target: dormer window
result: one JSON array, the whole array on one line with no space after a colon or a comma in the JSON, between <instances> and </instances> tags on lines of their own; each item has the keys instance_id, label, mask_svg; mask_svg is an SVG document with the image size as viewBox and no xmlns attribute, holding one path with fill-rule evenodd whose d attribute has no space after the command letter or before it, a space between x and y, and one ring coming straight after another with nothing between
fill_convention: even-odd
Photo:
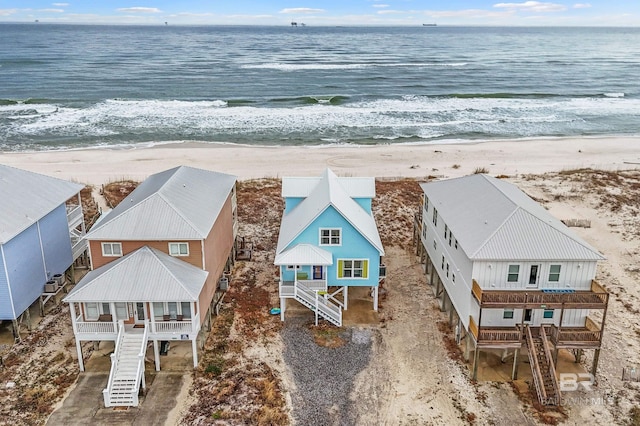
<instances>
[{"instance_id":1,"label":"dormer window","mask_svg":"<svg viewBox=\"0 0 640 426\"><path fill-rule=\"evenodd\" d=\"M341 228L320 228L320 245L323 246L323 245L340 246L341 244Z\"/></svg>"}]
</instances>

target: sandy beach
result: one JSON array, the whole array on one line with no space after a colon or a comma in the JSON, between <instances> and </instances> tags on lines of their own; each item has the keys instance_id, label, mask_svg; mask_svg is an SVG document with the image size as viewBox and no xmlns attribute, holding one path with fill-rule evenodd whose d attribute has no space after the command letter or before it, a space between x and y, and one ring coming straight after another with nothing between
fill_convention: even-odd
<instances>
[{"instance_id":1,"label":"sandy beach","mask_svg":"<svg viewBox=\"0 0 640 426\"><path fill-rule=\"evenodd\" d=\"M304 147L267 147L220 144L191 143L162 145L146 148L116 149L97 149L17 153L0 153L1 163L61 178L97 185L116 179L126 178L141 181L151 174L179 165L186 165L233 174L242 179L269 177L318 175L327 166L340 175L388 177L456 177L473 173L476 168L484 167L493 175L508 175L551 172L577 168L591 168L611 170L631 169L640 166L640 137L612 137L608 138L568 138L447 144Z\"/></svg>"},{"instance_id":2,"label":"sandy beach","mask_svg":"<svg viewBox=\"0 0 640 426\"><path fill-rule=\"evenodd\" d=\"M520 400L508 382L471 382L467 366L456 358L446 343L453 333L446 326L447 316L440 312L431 291L413 291L427 283L411 242L414 205L406 197L418 198L415 181L378 182L379 227L387 253L387 296L382 303L380 322L350 329L370 335L366 348L373 362L364 357L346 386L322 403L331 408L321 413L340 423L339 418L353 424L529 424L556 422L582 425L623 423L639 417L640 383L622 382L621 367L640 365L640 292L637 288L640 230L637 218L640 213L640 138L607 138L557 139L456 144L349 147L249 147L190 143L133 149L100 149L52 152L0 153L0 163L97 186L123 178L141 181L151 174L181 164L235 174L241 179L318 175L326 166L343 176L407 177L418 179L456 177L473 173L479 167L494 176L503 175L561 219L589 220L590 228L571 228L607 257L599 264L597 278L611 294L596 389L590 393L570 394L562 416L550 418L535 410L530 400ZM296 403L310 396L290 351L302 333L268 315L263 307L277 304L277 288L273 280L273 251L281 212L259 210L280 200L279 180L243 181L238 190L240 229L257 247L253 261L240 263L235 267L227 308L215 324L225 332L212 332L206 345L203 366L213 347L225 347L224 358L233 361L216 381L196 371L188 385L190 397L180 397L167 424L193 424L214 412L240 422L256 419L256 406L273 410L262 415L307 424L316 414L299 411ZM49 346L65 354L59 368L69 384L78 380L77 365L73 358L72 332L67 309L57 307L26 341L12 349L17 354L54 322L59 326ZM246 383L247 371L278 389L273 398L246 404L247 390L239 386L232 393L229 383ZM56 355L38 348L30 357L12 357L16 364L2 372L7 378L21 377L40 383L26 372L43 365L42 359ZM32 417L44 421L52 408L46 407ZM480 370L495 367L486 361ZM52 398L61 406L63 396ZM306 349L316 350L312 340ZM590 365L589 354L582 364Z\"/></svg>"}]
</instances>

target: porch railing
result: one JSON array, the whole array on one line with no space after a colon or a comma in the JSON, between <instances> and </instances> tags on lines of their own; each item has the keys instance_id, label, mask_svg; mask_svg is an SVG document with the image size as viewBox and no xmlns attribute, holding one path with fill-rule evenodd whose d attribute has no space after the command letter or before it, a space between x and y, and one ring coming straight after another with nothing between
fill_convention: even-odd
<instances>
[{"instance_id":1,"label":"porch railing","mask_svg":"<svg viewBox=\"0 0 640 426\"><path fill-rule=\"evenodd\" d=\"M117 328L117 324L111 321L107 322L103 321L82 321L82 316L78 316L76 319L76 333L80 334L84 333L89 334L115 334L118 332Z\"/></svg>"},{"instance_id":2,"label":"porch railing","mask_svg":"<svg viewBox=\"0 0 640 426\"><path fill-rule=\"evenodd\" d=\"M175 320L169 321L154 321L150 323L152 333L170 333L174 334L187 333L197 332L197 324L199 324L199 314L196 314L192 319L180 321Z\"/></svg>"}]
</instances>

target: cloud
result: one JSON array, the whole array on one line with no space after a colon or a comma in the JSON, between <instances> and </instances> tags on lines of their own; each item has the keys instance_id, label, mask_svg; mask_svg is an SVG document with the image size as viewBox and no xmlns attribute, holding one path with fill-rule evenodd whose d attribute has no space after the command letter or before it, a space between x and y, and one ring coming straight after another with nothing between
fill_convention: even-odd
<instances>
[{"instance_id":1,"label":"cloud","mask_svg":"<svg viewBox=\"0 0 640 426\"><path fill-rule=\"evenodd\" d=\"M309 14L324 13L325 11L324 9L304 8L284 8L286 9L282 9L279 13L286 14Z\"/></svg>"},{"instance_id":2,"label":"cloud","mask_svg":"<svg viewBox=\"0 0 640 426\"><path fill-rule=\"evenodd\" d=\"M60 7L66 7L70 5L69 3L52 3L53 6Z\"/></svg>"},{"instance_id":3,"label":"cloud","mask_svg":"<svg viewBox=\"0 0 640 426\"><path fill-rule=\"evenodd\" d=\"M527 1L522 3L500 3L492 5L495 8L501 8L515 10L519 10L527 12L557 12L566 10L568 8L565 6L560 4L540 2L536 1Z\"/></svg>"},{"instance_id":4,"label":"cloud","mask_svg":"<svg viewBox=\"0 0 640 426\"><path fill-rule=\"evenodd\" d=\"M15 9L0 9L0 16L8 16L16 13L18 11Z\"/></svg>"},{"instance_id":5,"label":"cloud","mask_svg":"<svg viewBox=\"0 0 640 426\"><path fill-rule=\"evenodd\" d=\"M397 10L381 10L376 12L378 13L376 14L384 15L403 14L408 14L415 13L415 11Z\"/></svg>"},{"instance_id":6,"label":"cloud","mask_svg":"<svg viewBox=\"0 0 640 426\"><path fill-rule=\"evenodd\" d=\"M118 8L117 10L118 12L133 13L159 13L162 11L161 10L157 8L143 7L131 7L127 8Z\"/></svg>"},{"instance_id":7,"label":"cloud","mask_svg":"<svg viewBox=\"0 0 640 426\"><path fill-rule=\"evenodd\" d=\"M592 7L591 4L587 3L576 3L578 4L574 4L573 7L575 9L581 9L590 8Z\"/></svg>"},{"instance_id":8,"label":"cloud","mask_svg":"<svg viewBox=\"0 0 640 426\"><path fill-rule=\"evenodd\" d=\"M62 9L54 9L50 8L48 9L40 9L36 10L39 12L48 13L64 13L64 10Z\"/></svg>"},{"instance_id":9,"label":"cloud","mask_svg":"<svg viewBox=\"0 0 640 426\"><path fill-rule=\"evenodd\" d=\"M387 4L375 4L373 5L372 6L372 7L377 8L386 8L391 6Z\"/></svg>"}]
</instances>

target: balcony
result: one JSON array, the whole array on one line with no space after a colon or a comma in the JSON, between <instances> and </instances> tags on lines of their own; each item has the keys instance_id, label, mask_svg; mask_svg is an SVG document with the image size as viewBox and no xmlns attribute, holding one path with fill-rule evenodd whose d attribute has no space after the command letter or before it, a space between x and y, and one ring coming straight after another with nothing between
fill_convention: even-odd
<instances>
[{"instance_id":1,"label":"balcony","mask_svg":"<svg viewBox=\"0 0 640 426\"><path fill-rule=\"evenodd\" d=\"M559 328L555 326L551 326L550 338L556 348L567 348L596 349L601 347L602 331L600 326L594 322L591 318L587 317L585 323L585 327Z\"/></svg>"},{"instance_id":2,"label":"balcony","mask_svg":"<svg viewBox=\"0 0 640 426\"><path fill-rule=\"evenodd\" d=\"M474 278L472 282L472 293L474 297L479 303L481 308L521 308L544 309L606 309L608 303L609 293L593 279L589 290L483 290Z\"/></svg>"},{"instance_id":3,"label":"balcony","mask_svg":"<svg viewBox=\"0 0 640 426\"><path fill-rule=\"evenodd\" d=\"M469 316L469 330L474 337L478 347L489 348L521 348L523 341L523 334L521 330L518 326L508 327L478 327L473 317Z\"/></svg>"}]
</instances>

